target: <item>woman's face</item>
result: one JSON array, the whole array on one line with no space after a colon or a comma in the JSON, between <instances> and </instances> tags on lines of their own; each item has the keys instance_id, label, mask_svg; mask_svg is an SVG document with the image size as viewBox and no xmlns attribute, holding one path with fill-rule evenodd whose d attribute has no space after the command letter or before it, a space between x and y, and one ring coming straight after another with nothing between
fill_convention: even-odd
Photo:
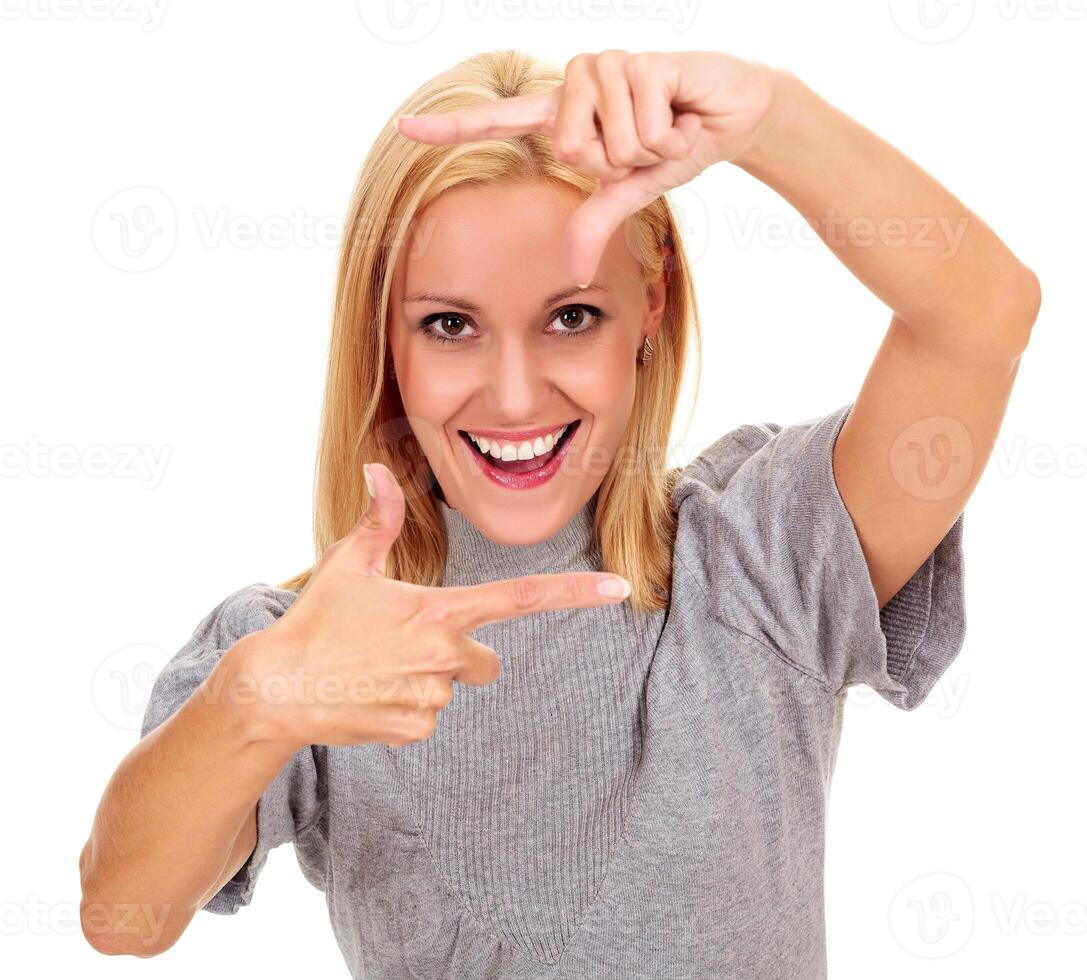
<instances>
[{"instance_id":1,"label":"woman's face","mask_svg":"<svg viewBox=\"0 0 1087 980\"><path fill-rule=\"evenodd\" d=\"M622 227L612 236L591 287L581 291L567 276L562 247L568 220L584 198L575 190L540 180L451 188L432 202L413 222L399 255L390 298L390 341L397 382L407 418L440 485L444 499L496 543L527 544L543 540L564 526L599 487L621 444L632 408L643 336L656 337L665 299L663 279L646 287L636 258L626 246ZM486 439L486 459L466 433ZM569 426L554 449L550 437Z\"/></svg>"}]
</instances>

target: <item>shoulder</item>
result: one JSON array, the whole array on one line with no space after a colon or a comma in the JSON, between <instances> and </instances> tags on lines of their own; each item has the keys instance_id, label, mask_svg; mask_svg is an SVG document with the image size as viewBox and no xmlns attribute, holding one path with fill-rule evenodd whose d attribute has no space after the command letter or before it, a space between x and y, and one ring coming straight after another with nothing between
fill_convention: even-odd
<instances>
[{"instance_id":1,"label":"shoulder","mask_svg":"<svg viewBox=\"0 0 1087 980\"><path fill-rule=\"evenodd\" d=\"M677 505L698 489L723 490L744 462L781 431L781 425L772 422L744 424L724 434L711 443L682 468L676 480L674 498Z\"/></svg>"},{"instance_id":2,"label":"shoulder","mask_svg":"<svg viewBox=\"0 0 1087 980\"><path fill-rule=\"evenodd\" d=\"M297 593L262 583L253 583L240 588L229 594L204 616L194 631L194 639L202 641L211 640L216 648L229 645L241 637L272 625L290 606L297 597Z\"/></svg>"},{"instance_id":3,"label":"shoulder","mask_svg":"<svg viewBox=\"0 0 1087 980\"><path fill-rule=\"evenodd\" d=\"M782 485L806 474L805 462L810 470L825 460L853 404L849 402L821 415L788 424L769 421L742 424L719 437L705 448L678 473L672 499L679 510L691 498L718 498L728 490L738 489L745 484L757 494L767 489L770 481Z\"/></svg>"}]
</instances>

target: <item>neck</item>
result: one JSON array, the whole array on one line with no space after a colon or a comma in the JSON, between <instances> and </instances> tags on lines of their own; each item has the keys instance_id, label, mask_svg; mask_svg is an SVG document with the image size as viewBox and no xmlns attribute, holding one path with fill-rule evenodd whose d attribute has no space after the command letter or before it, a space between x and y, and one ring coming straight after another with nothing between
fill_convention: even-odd
<instances>
[{"instance_id":1,"label":"neck","mask_svg":"<svg viewBox=\"0 0 1087 980\"><path fill-rule=\"evenodd\" d=\"M549 574L571 571L599 570L600 566L599 547L595 540L594 521L597 497L596 492L563 527L546 539L523 545L500 544L488 538L468 518L441 499L437 501L447 533L447 552L443 586L471 585L532 574Z\"/></svg>"}]
</instances>

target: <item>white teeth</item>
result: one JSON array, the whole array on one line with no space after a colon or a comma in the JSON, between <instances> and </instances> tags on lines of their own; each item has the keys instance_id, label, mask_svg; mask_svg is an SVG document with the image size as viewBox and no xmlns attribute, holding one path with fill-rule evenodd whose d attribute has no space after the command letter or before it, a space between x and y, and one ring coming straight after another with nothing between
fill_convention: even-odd
<instances>
[{"instance_id":1,"label":"white teeth","mask_svg":"<svg viewBox=\"0 0 1087 980\"><path fill-rule=\"evenodd\" d=\"M482 453L490 455L494 458L506 461L517 460L526 460L550 452L566 431L569 425L564 425L559 430L544 437L538 437L533 441L523 441L519 443L503 442L468 433L470 439L478 445Z\"/></svg>"}]
</instances>

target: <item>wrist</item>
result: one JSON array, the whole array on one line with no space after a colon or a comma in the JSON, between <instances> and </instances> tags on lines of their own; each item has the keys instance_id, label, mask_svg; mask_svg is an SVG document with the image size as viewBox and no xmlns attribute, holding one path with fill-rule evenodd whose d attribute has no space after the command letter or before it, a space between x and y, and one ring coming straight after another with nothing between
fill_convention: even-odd
<instances>
[{"instance_id":1,"label":"wrist","mask_svg":"<svg viewBox=\"0 0 1087 980\"><path fill-rule=\"evenodd\" d=\"M807 88L795 74L788 70L763 66L767 74L767 85L771 94L768 108L752 131L741 152L732 158L731 162L759 179L765 179L774 163L781 160L787 148L796 142L796 125L800 115L799 107Z\"/></svg>"}]
</instances>

